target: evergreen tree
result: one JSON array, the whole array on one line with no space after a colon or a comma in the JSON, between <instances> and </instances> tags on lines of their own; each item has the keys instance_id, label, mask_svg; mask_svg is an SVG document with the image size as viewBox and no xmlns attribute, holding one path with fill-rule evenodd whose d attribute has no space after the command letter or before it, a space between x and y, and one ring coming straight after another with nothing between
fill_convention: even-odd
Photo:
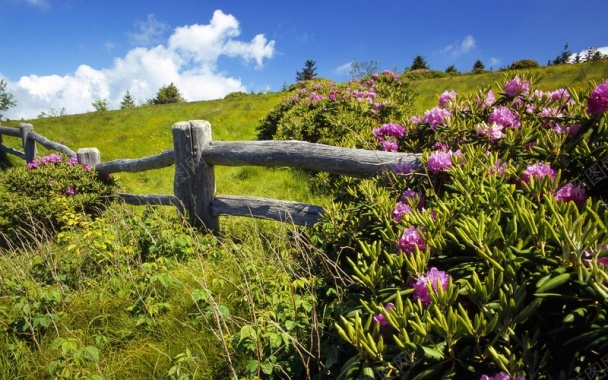
<instances>
[{"instance_id":1,"label":"evergreen tree","mask_svg":"<svg viewBox=\"0 0 608 380\"><path fill-rule=\"evenodd\" d=\"M170 85L164 86L160 88L157 94L156 98L147 101L152 104L165 104L183 102L186 100L182 96L178 88L171 82Z\"/></svg>"},{"instance_id":2,"label":"evergreen tree","mask_svg":"<svg viewBox=\"0 0 608 380\"><path fill-rule=\"evenodd\" d=\"M297 70L296 77L296 82L312 80L316 77L316 72L315 74L316 69L315 64L316 66L316 62L312 60L307 60L303 69L302 72L298 71Z\"/></svg>"},{"instance_id":3,"label":"evergreen tree","mask_svg":"<svg viewBox=\"0 0 608 380\"><path fill-rule=\"evenodd\" d=\"M6 91L6 87L7 83L3 80L0 80L0 120L2 120L3 116L2 112L7 110L16 105L16 103L13 98L12 94Z\"/></svg>"},{"instance_id":4,"label":"evergreen tree","mask_svg":"<svg viewBox=\"0 0 608 380\"><path fill-rule=\"evenodd\" d=\"M474 64L473 67L472 71L473 73L477 73L481 72L485 70L485 66L482 61L478 59Z\"/></svg>"},{"instance_id":5,"label":"evergreen tree","mask_svg":"<svg viewBox=\"0 0 608 380\"><path fill-rule=\"evenodd\" d=\"M413 60L410 70L429 69L429 67L424 57L420 55L417 55Z\"/></svg>"},{"instance_id":6,"label":"evergreen tree","mask_svg":"<svg viewBox=\"0 0 608 380\"><path fill-rule=\"evenodd\" d=\"M127 91L125 95L124 95L120 104L120 109L125 109L134 108L136 107L135 100L132 96L128 90Z\"/></svg>"},{"instance_id":7,"label":"evergreen tree","mask_svg":"<svg viewBox=\"0 0 608 380\"><path fill-rule=\"evenodd\" d=\"M455 67L455 65L449 65L445 70L446 73L453 74L458 73L458 71Z\"/></svg>"},{"instance_id":8,"label":"evergreen tree","mask_svg":"<svg viewBox=\"0 0 608 380\"><path fill-rule=\"evenodd\" d=\"M105 112L109 110L109 103L107 99L105 99L97 98L92 104L96 111L97 112Z\"/></svg>"}]
</instances>

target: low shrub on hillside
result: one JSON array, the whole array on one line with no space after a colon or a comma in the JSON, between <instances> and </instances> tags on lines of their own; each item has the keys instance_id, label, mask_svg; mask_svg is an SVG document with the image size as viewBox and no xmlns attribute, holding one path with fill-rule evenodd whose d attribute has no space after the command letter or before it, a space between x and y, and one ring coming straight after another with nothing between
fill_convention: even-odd
<instances>
[{"instance_id":1,"label":"low shrub on hillside","mask_svg":"<svg viewBox=\"0 0 608 380\"><path fill-rule=\"evenodd\" d=\"M315 240L335 249L338 262L349 271L357 285L349 288L349 298L359 300L359 306L345 310L337 329L345 344L358 353L342 363L339 378L459 378L484 379L495 376L532 379L569 378L591 374L606 376L605 355L608 350L608 210L606 206L606 162L608 154L608 80L585 96L561 89L551 92L536 91L528 77L517 76L506 81L499 94L484 89L475 97L459 100L454 92L443 93L438 106L402 124L375 133L381 149L422 151L422 170L399 166L394 173L380 182L368 179L349 191L358 194L358 200L327 212L325 220L317 226Z\"/></svg>"},{"instance_id":2,"label":"low shrub on hillside","mask_svg":"<svg viewBox=\"0 0 608 380\"><path fill-rule=\"evenodd\" d=\"M57 231L62 224L60 216L68 210L87 213L92 215L97 213L106 205L115 189L115 182L111 176L103 176L87 166L78 164L75 158L68 158L54 153L44 157L39 157L26 166L22 166L10 168L1 173L0 198L0 234L3 244L16 243L19 239L22 243L37 236L43 236L45 232Z\"/></svg>"}]
</instances>

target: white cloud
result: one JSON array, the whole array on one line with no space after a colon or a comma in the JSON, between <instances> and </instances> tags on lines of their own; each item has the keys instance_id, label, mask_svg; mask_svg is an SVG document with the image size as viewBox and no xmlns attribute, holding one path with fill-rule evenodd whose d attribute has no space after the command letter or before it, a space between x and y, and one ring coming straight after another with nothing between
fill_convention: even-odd
<instances>
[{"instance_id":1,"label":"white cloud","mask_svg":"<svg viewBox=\"0 0 608 380\"><path fill-rule=\"evenodd\" d=\"M149 46L161 42L164 34L169 28L167 24L157 20L153 14L148 14L146 21L138 21L135 23L138 29L138 32L128 33L128 35L132 43L137 46Z\"/></svg>"},{"instance_id":2,"label":"white cloud","mask_svg":"<svg viewBox=\"0 0 608 380\"><path fill-rule=\"evenodd\" d=\"M159 88L172 82L178 87L185 98L190 101L215 99L220 98L231 92L240 91L246 92L246 88L239 78L232 77L220 71L217 67L218 59L222 56L239 58L246 62L255 62L256 68L261 68L265 59L271 59L274 54L274 41L269 41L261 34L256 36L249 42L239 41L240 30L237 19L218 10L214 12L209 24L203 25L198 24L176 28L166 42L153 47L137 47L131 50L123 57L115 58L113 66L109 68L96 69L88 65L80 65L74 73L62 76L56 75L41 76L31 75L22 77L16 82L8 82L7 89L13 95L18 104L4 115L10 119L35 118L42 112L64 108L68 114L81 113L94 110L91 103L98 98L108 99L111 108L117 109L127 89L139 102L155 97Z\"/></svg>"},{"instance_id":3,"label":"white cloud","mask_svg":"<svg viewBox=\"0 0 608 380\"><path fill-rule=\"evenodd\" d=\"M341 65L334 69L335 72L339 74L348 74L352 69L352 62L348 62L348 63Z\"/></svg>"},{"instance_id":4,"label":"white cloud","mask_svg":"<svg viewBox=\"0 0 608 380\"><path fill-rule=\"evenodd\" d=\"M472 35L467 35L464 39L455 41L454 43L450 44L441 50L444 53L448 53L452 55L452 56L456 56L464 54L472 50L477 45Z\"/></svg>"},{"instance_id":5,"label":"white cloud","mask_svg":"<svg viewBox=\"0 0 608 380\"><path fill-rule=\"evenodd\" d=\"M491 57L489 61L489 66L494 70L498 69L501 62L501 61L499 58Z\"/></svg>"},{"instance_id":6,"label":"white cloud","mask_svg":"<svg viewBox=\"0 0 608 380\"><path fill-rule=\"evenodd\" d=\"M586 57L588 53L589 49L585 49L581 51L576 53L573 53L571 57L570 58L570 62L574 62L577 54L578 54L581 60L581 61L585 61ZM599 52L604 55L608 55L608 46L604 47L602 47L596 48L598 52Z\"/></svg>"},{"instance_id":7,"label":"white cloud","mask_svg":"<svg viewBox=\"0 0 608 380\"><path fill-rule=\"evenodd\" d=\"M45 9L50 7L49 1L47 0L22 0L20 1L36 7Z\"/></svg>"}]
</instances>

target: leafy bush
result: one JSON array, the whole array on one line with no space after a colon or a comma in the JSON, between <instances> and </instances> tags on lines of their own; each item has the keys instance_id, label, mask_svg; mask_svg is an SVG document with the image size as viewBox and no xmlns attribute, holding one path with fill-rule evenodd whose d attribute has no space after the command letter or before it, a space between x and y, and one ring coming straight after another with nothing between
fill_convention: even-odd
<instances>
[{"instance_id":1,"label":"leafy bush","mask_svg":"<svg viewBox=\"0 0 608 380\"><path fill-rule=\"evenodd\" d=\"M68 158L55 154L44 157L37 158L26 166L9 168L1 174L0 197L0 235L5 245L11 240L14 244L19 236L30 238L43 235L45 231L57 231L62 224L61 217L66 211L83 212L92 215L97 214L110 200L115 188L115 182L111 176L103 176L87 166L79 165L74 158Z\"/></svg>"},{"instance_id":2,"label":"leafy bush","mask_svg":"<svg viewBox=\"0 0 608 380\"><path fill-rule=\"evenodd\" d=\"M365 181L350 191L361 195L359 200L328 211L324 221L316 227L315 241L338 247L351 246L348 254L335 257L347 269L358 286L349 287L349 298L361 300L358 307L345 311L341 322L336 327L343 340L358 352L344 363L339 378L475 378L507 374L528 379L571 378L602 368L602 360L608 347L608 283L608 210L606 206L606 178L600 174L608 155L608 80L586 96L561 89L551 92L534 91L529 77L519 76L506 81L499 96L486 89L470 99L457 100L455 92L442 93L439 106L403 125L403 134L378 135L382 148L389 138L402 150L423 151L421 171L399 166L394 174L380 182Z\"/></svg>"},{"instance_id":3,"label":"leafy bush","mask_svg":"<svg viewBox=\"0 0 608 380\"><path fill-rule=\"evenodd\" d=\"M508 69L511 70L520 70L539 67L539 63L535 60L531 59L523 59L514 62L510 65Z\"/></svg>"},{"instance_id":4,"label":"leafy bush","mask_svg":"<svg viewBox=\"0 0 608 380\"><path fill-rule=\"evenodd\" d=\"M385 124L406 122L415 96L411 86L398 75L389 70L379 74L374 74L361 80L354 80L347 83L339 84L322 79L310 81L297 85L287 98L268 113L257 128L259 139L297 140L351 148L370 148L374 146L374 139L368 132ZM344 188L346 183L353 183L352 179L343 179L322 174L313 181L313 185L320 191L331 191Z\"/></svg>"}]
</instances>

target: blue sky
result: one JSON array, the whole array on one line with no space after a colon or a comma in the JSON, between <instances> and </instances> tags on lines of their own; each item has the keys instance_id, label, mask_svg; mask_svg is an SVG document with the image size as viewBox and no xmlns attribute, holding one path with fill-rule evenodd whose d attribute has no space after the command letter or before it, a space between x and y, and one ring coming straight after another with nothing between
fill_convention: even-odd
<instances>
[{"instance_id":1,"label":"blue sky","mask_svg":"<svg viewBox=\"0 0 608 380\"><path fill-rule=\"evenodd\" d=\"M557 56L567 42L574 53L592 46L608 53L608 0L461 0L457 1L353 0L261 1L245 0L205 1L161 0L134 1L122 0L0 0L0 75L17 101L17 106L4 114L10 119L33 118L42 112L64 109L69 114L93 111L92 102L99 98L108 100L112 109L116 109L127 90L140 102L154 97L160 87L173 81L189 101L221 98L231 91L257 92L278 90L294 82L296 73L308 58L316 61L317 75L340 82L349 80L349 64L355 59L361 62L377 61L381 70L388 69L402 72L417 55L422 55L432 69L443 70L452 64L461 71L469 71L478 58L489 69L498 69L520 59L531 58L543 65Z\"/></svg>"}]
</instances>

